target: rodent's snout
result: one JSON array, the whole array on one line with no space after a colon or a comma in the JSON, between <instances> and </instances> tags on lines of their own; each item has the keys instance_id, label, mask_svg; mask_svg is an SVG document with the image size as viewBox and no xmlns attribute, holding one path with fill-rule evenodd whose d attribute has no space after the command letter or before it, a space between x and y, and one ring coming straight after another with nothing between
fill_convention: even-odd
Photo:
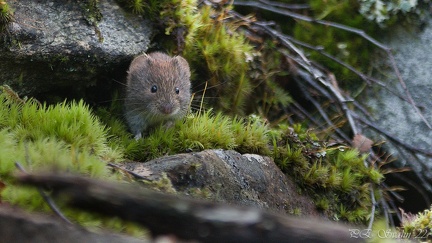
<instances>
[{"instance_id":1,"label":"rodent's snout","mask_svg":"<svg viewBox=\"0 0 432 243\"><path fill-rule=\"evenodd\" d=\"M160 105L159 109L163 114L168 115L172 114L175 110L175 108L173 104L169 103L164 103L166 104L161 104L161 107Z\"/></svg>"}]
</instances>

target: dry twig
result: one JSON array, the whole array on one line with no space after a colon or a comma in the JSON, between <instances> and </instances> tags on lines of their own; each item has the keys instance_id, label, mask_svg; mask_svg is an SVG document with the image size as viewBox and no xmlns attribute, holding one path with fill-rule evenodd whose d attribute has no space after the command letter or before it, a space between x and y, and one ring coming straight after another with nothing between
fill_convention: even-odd
<instances>
[{"instance_id":1,"label":"dry twig","mask_svg":"<svg viewBox=\"0 0 432 243\"><path fill-rule=\"evenodd\" d=\"M57 206L50 196L49 196L43 191L42 187L37 187L37 189L39 193L42 197L53 212L61 219L65 222L69 224L73 224L70 220L66 218ZM16 162L15 164L18 169L24 174L28 174L27 173L19 162Z\"/></svg>"},{"instance_id":2,"label":"dry twig","mask_svg":"<svg viewBox=\"0 0 432 243\"><path fill-rule=\"evenodd\" d=\"M141 188L92 180L87 178L68 175L49 174L47 175L19 175L18 180L23 183L35 186L48 186L58 193L66 195L70 205L83 209L108 215L112 215L141 224L150 230L153 236L166 235L174 235L181 239L203 242L347 242L362 242L363 240L350 237L350 231L346 226L327 221L323 222L317 219L308 219L284 216L274 214L249 207L238 207L197 200L159 193Z\"/></svg>"}]
</instances>

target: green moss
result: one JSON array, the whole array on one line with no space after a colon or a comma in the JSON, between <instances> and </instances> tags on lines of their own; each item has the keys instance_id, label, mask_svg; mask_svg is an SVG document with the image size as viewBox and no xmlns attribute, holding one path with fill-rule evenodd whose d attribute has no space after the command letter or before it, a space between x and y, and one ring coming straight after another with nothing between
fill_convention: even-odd
<instances>
[{"instance_id":1,"label":"green moss","mask_svg":"<svg viewBox=\"0 0 432 243\"><path fill-rule=\"evenodd\" d=\"M108 143L122 147L127 159L145 161L166 155L179 153L190 150L198 151L206 149L220 148L223 149L236 149L241 152L260 152L264 154L269 153L268 145L269 139L267 135L270 129L261 122L257 117L238 119L225 116L220 113L215 113L211 110L197 114L190 114L182 120L177 121L174 126L167 128L163 126L158 127L153 130L145 137L137 141L133 139L131 135L119 119L107 114L111 114L105 109L100 109L97 113L102 115L102 119L108 126L114 125L110 131L111 137Z\"/></svg>"},{"instance_id":2,"label":"green moss","mask_svg":"<svg viewBox=\"0 0 432 243\"><path fill-rule=\"evenodd\" d=\"M214 148L218 148L233 149L237 146L232 128L233 120L228 117L218 113L215 115L210 111L202 113L200 116L190 115L183 125L176 127L179 129L178 134L178 140L183 148L189 148L195 150Z\"/></svg>"},{"instance_id":3,"label":"green moss","mask_svg":"<svg viewBox=\"0 0 432 243\"><path fill-rule=\"evenodd\" d=\"M278 134L273 135L273 149L271 152L272 156L281 169L296 180L301 189L314 198L317 208L321 210L329 217L333 216L338 219L346 220L352 222L365 222L370 211L372 204L370 198L371 189L370 185L374 184L378 185L382 179L382 173L375 169L367 168L364 164L367 155L361 155L357 150L342 146L336 147L327 147L317 139L314 134L304 129L300 125L296 125L293 129L284 129Z\"/></svg>"},{"instance_id":4,"label":"green moss","mask_svg":"<svg viewBox=\"0 0 432 243\"><path fill-rule=\"evenodd\" d=\"M168 177L166 173L162 173L161 178L158 180L153 181L149 182L148 181L144 181L144 183L151 187L153 190L157 190L162 192L174 194L177 193L177 192L173 186L171 181Z\"/></svg>"},{"instance_id":5,"label":"green moss","mask_svg":"<svg viewBox=\"0 0 432 243\"><path fill-rule=\"evenodd\" d=\"M270 128L266 122L260 117L255 115L251 115L246 119L238 118L234 119L233 124L233 128L235 139L235 143L239 145L235 149L241 153L248 153L269 154L270 152L268 145L270 138Z\"/></svg>"},{"instance_id":6,"label":"green moss","mask_svg":"<svg viewBox=\"0 0 432 243\"><path fill-rule=\"evenodd\" d=\"M18 171L15 163L19 163L26 172L33 173L44 172L67 173L73 173L104 180L112 180L119 179L117 175L112 173L106 165L107 162L115 162L122 159L122 152L117 148L110 147L107 142L108 129L101 124L98 118L92 114L88 106L81 102L63 102L59 104L50 106L40 103L33 99L22 99L9 88L4 86L1 90L0 97L0 177L5 186L1 192L2 201L23 207L29 210L50 211L37 189L24 187L15 183L11 176ZM80 224L97 228L119 225L120 220L102 219L95 215L81 212L67 208L60 199L57 203L61 210L69 219ZM122 226L112 229L119 231L144 232L132 226L126 228Z\"/></svg>"},{"instance_id":7,"label":"green moss","mask_svg":"<svg viewBox=\"0 0 432 243\"><path fill-rule=\"evenodd\" d=\"M197 74L201 74L196 84L201 85L207 81L211 88L207 91L210 97L220 97L214 105L231 114L241 114L244 112L245 100L251 92L252 88L248 74L249 69L249 65L247 61L247 56L252 54L252 46L248 44L244 36L236 31L236 26L223 20L228 16L226 10L221 11L217 11L207 6L200 9L200 13L197 20L199 24L194 35L186 39L185 45L184 54Z\"/></svg>"},{"instance_id":8,"label":"green moss","mask_svg":"<svg viewBox=\"0 0 432 243\"><path fill-rule=\"evenodd\" d=\"M138 14L142 14L151 19L157 23L164 28L164 34L169 35L176 29L181 28L186 30L185 35L188 35L188 33L192 33L197 23L195 18L196 14L197 6L197 0L188 0L184 1L178 0L160 0L162 1L154 0L145 1L141 0L118 0L118 2L122 4L129 9L134 13Z\"/></svg>"},{"instance_id":9,"label":"green moss","mask_svg":"<svg viewBox=\"0 0 432 243\"><path fill-rule=\"evenodd\" d=\"M86 0L86 1L81 2L84 13L84 15L87 21L90 25L94 25L101 20L103 16L99 9L97 5L98 4L98 0Z\"/></svg>"},{"instance_id":10,"label":"green moss","mask_svg":"<svg viewBox=\"0 0 432 243\"><path fill-rule=\"evenodd\" d=\"M321 199L317 199L315 203L318 210L324 211L328 211L330 208L330 203L328 199L326 198L319 198Z\"/></svg>"},{"instance_id":11,"label":"green moss","mask_svg":"<svg viewBox=\"0 0 432 243\"><path fill-rule=\"evenodd\" d=\"M400 230L405 234L403 235L409 236L412 238L420 239L423 241L427 240L430 241L431 237L430 233L432 229L432 205L431 208L418 213L419 214L414 215L410 213L406 213L402 211L402 219L401 226Z\"/></svg>"},{"instance_id":12,"label":"green moss","mask_svg":"<svg viewBox=\"0 0 432 243\"><path fill-rule=\"evenodd\" d=\"M13 17L13 13L11 9L6 1L0 0L0 34L6 30L8 24L12 21Z\"/></svg>"},{"instance_id":13,"label":"green moss","mask_svg":"<svg viewBox=\"0 0 432 243\"><path fill-rule=\"evenodd\" d=\"M50 106L38 102L32 99L26 101L21 99L10 90L3 88L3 92L0 96L0 128L8 128L13 132L17 141L36 141L54 137L68 145L80 150L93 153L107 160L118 160L121 156L121 152L113 153L112 149L106 143L107 128L100 123L97 117L90 112L88 105L85 105L83 101L66 103L66 101L56 105Z\"/></svg>"}]
</instances>

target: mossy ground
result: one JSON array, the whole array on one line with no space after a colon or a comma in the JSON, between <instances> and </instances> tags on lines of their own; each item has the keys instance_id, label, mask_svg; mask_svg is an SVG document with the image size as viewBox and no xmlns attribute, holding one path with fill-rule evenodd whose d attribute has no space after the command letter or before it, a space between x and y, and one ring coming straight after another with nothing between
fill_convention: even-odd
<instances>
[{"instance_id":1,"label":"mossy ground","mask_svg":"<svg viewBox=\"0 0 432 243\"><path fill-rule=\"evenodd\" d=\"M122 179L119 175L113 174L106 165L107 162L117 162L122 159L124 153L117 147L109 146L107 142L107 129L90 110L89 106L81 102L63 102L56 105L47 106L33 99L22 99L15 93L7 87L3 86L0 95L0 180L4 185L1 191L1 201L20 206L30 210L50 210L37 189L20 186L14 183L13 175L19 171L17 163L28 173L48 172L65 173L74 173L104 180L111 180ZM74 222L78 222L93 229L100 227L112 227L118 231L130 232L136 235L142 234L143 231L134 226L123 223L116 219L102 219L92 214L80 212L66 208L60 203L60 207L63 213Z\"/></svg>"},{"instance_id":2,"label":"mossy ground","mask_svg":"<svg viewBox=\"0 0 432 243\"><path fill-rule=\"evenodd\" d=\"M0 144L0 174L7 187L2 191L2 199L11 203L21 205L31 209L49 209L35 190L14 185L11 175L17 171L15 163L20 163L28 172L51 171L79 173L92 177L112 180L121 178L110 172L106 165L108 161L130 160L145 161L158 157L192 150L197 151L216 148L234 149L242 153L256 153L273 157L281 169L295 179L301 191L313 197L319 209L328 216L354 222L363 222L367 219L371 205L370 196L370 184L379 184L383 176L375 169L366 167L363 162L366 156L345 146L327 147L316 136L299 125L292 128L286 126L271 127L262 119L256 116L250 116L246 118L233 118L211 110L192 113L169 128L162 126L154 129L145 138L138 141L134 140L121 119L111 114L120 114L114 110L122 105L113 105L109 108L100 108L96 113L99 117L93 115L88 106L81 102L64 102L57 105L47 106L32 99L26 100L20 98L6 87L0 95ZM86 224L103 224L103 221L92 220L93 216L74 215L76 211L68 211L67 215Z\"/></svg>"}]
</instances>

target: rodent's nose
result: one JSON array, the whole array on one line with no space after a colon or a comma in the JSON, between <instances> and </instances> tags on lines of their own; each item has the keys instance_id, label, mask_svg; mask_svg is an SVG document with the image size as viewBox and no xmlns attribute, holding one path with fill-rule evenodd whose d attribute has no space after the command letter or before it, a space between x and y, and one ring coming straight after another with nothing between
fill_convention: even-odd
<instances>
[{"instance_id":1,"label":"rodent's nose","mask_svg":"<svg viewBox=\"0 0 432 243\"><path fill-rule=\"evenodd\" d=\"M174 106L172 104L168 103L166 104L161 105L160 109L162 113L167 115L171 114L174 110Z\"/></svg>"}]
</instances>

